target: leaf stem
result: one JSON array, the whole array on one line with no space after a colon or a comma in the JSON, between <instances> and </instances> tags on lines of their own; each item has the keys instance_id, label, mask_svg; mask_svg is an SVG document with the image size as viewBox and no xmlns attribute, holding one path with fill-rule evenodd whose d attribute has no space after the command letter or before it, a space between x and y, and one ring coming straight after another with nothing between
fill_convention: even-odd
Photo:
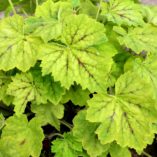
<instances>
[{"instance_id":1,"label":"leaf stem","mask_svg":"<svg viewBox=\"0 0 157 157\"><path fill-rule=\"evenodd\" d=\"M151 155L144 151L141 153L147 157L153 157Z\"/></svg>"},{"instance_id":2,"label":"leaf stem","mask_svg":"<svg viewBox=\"0 0 157 157\"><path fill-rule=\"evenodd\" d=\"M51 140L53 137L58 136L62 138L64 138L64 136L62 134L58 133L52 133L48 135L46 135L47 138Z\"/></svg>"},{"instance_id":3,"label":"leaf stem","mask_svg":"<svg viewBox=\"0 0 157 157\"><path fill-rule=\"evenodd\" d=\"M100 12L102 0L100 0L98 10L96 16L96 20L97 20Z\"/></svg>"},{"instance_id":4,"label":"leaf stem","mask_svg":"<svg viewBox=\"0 0 157 157\"><path fill-rule=\"evenodd\" d=\"M60 123L64 125L70 129L71 131L73 126L65 121L64 120L60 120Z\"/></svg>"},{"instance_id":5,"label":"leaf stem","mask_svg":"<svg viewBox=\"0 0 157 157\"><path fill-rule=\"evenodd\" d=\"M16 10L13 4L12 0L8 0L9 3L11 7L14 14L14 15L18 14L16 12Z\"/></svg>"},{"instance_id":6,"label":"leaf stem","mask_svg":"<svg viewBox=\"0 0 157 157\"><path fill-rule=\"evenodd\" d=\"M36 0L36 6L37 8L39 4L38 0Z\"/></svg>"}]
</instances>

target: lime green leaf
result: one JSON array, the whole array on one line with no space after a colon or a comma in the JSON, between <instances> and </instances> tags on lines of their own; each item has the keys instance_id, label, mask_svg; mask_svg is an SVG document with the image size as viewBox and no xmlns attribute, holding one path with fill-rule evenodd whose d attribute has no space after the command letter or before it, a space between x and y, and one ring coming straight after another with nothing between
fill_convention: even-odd
<instances>
[{"instance_id":1,"label":"lime green leaf","mask_svg":"<svg viewBox=\"0 0 157 157\"><path fill-rule=\"evenodd\" d=\"M54 79L50 76L46 76L42 78L44 83L44 87L45 87L48 94L47 95L47 99L52 103L55 105L56 105L61 101L62 97L65 93L65 90L62 86L61 88L60 82L54 82Z\"/></svg>"},{"instance_id":2,"label":"lime green leaf","mask_svg":"<svg viewBox=\"0 0 157 157\"><path fill-rule=\"evenodd\" d=\"M42 44L41 43L40 39L34 37L28 36L25 35L24 29L23 18L19 16L16 15L16 16L6 18L0 22L0 69L7 71L11 69L15 68L15 67L24 72L26 71L35 64L37 59L38 59L38 45Z\"/></svg>"},{"instance_id":3,"label":"lime green leaf","mask_svg":"<svg viewBox=\"0 0 157 157\"><path fill-rule=\"evenodd\" d=\"M83 89L87 88L91 91L101 91L105 89L106 85L105 79L106 75L110 70L112 63L112 59L113 53L115 49L110 53L106 51L107 52L103 52L110 46L104 44L102 49L95 46L98 45L106 41L104 26L92 19L91 19L84 15L80 15L78 16L74 15L74 16L66 18L64 22L62 37L60 44L54 43L49 44L45 45L41 48L41 58L42 62L41 64L43 76L44 75L51 73L55 81L60 81L62 86L68 89L72 85L74 84L74 81L82 86ZM90 30L89 26L90 24Z\"/></svg>"},{"instance_id":4,"label":"lime green leaf","mask_svg":"<svg viewBox=\"0 0 157 157\"><path fill-rule=\"evenodd\" d=\"M15 105L15 109L14 109L17 115L18 115L24 112L27 102L34 101L38 104L44 103L44 105L47 101L47 99L51 101L52 103L57 104L60 100L62 96L64 93L64 89L60 87L60 84L58 83L53 82L52 78L47 76L43 78L38 70L26 73L18 74L11 79L13 80L9 85L8 90L8 94L9 94L15 97L14 98L13 104Z\"/></svg>"},{"instance_id":5,"label":"lime green leaf","mask_svg":"<svg viewBox=\"0 0 157 157\"><path fill-rule=\"evenodd\" d=\"M78 138L82 143L83 148L86 150L89 155L89 156L96 157L101 155L102 153L107 152L108 152L109 146L109 144L103 145L102 145L98 139L96 133L95 135L96 128L97 130L98 124L96 123L91 123L86 120L86 113L84 110L83 112L79 112L77 116L75 117L73 121L74 125L73 132L74 136Z\"/></svg>"},{"instance_id":6,"label":"lime green leaf","mask_svg":"<svg viewBox=\"0 0 157 157\"><path fill-rule=\"evenodd\" d=\"M74 7L78 7L80 4L80 0L71 0L72 2L72 6Z\"/></svg>"},{"instance_id":7,"label":"lime green leaf","mask_svg":"<svg viewBox=\"0 0 157 157\"><path fill-rule=\"evenodd\" d=\"M42 78L36 78L38 77L37 75L35 79L31 73L21 73L23 74L18 74L14 77L12 77L12 82L9 84L8 91L7 93L13 96L14 96L13 105L14 103L15 107L14 109L17 115L21 114L24 112L27 102L31 101L35 101L38 103L36 104L45 103L47 102L47 92L42 81Z\"/></svg>"},{"instance_id":8,"label":"lime green leaf","mask_svg":"<svg viewBox=\"0 0 157 157\"><path fill-rule=\"evenodd\" d=\"M63 19L67 16L73 13L73 10L72 3L66 2L62 2L60 1L55 3L51 0L48 0L40 6L39 5L36 9L35 15L36 17L51 18L55 19L60 20L63 18Z\"/></svg>"},{"instance_id":9,"label":"lime green leaf","mask_svg":"<svg viewBox=\"0 0 157 157\"><path fill-rule=\"evenodd\" d=\"M80 156L78 155L82 153L82 147L81 143L77 141L76 137L75 137L70 133L65 133L63 136L63 138L58 138L54 141L51 143L53 144L51 148L51 150L53 153L57 153L55 155L55 157L75 157Z\"/></svg>"},{"instance_id":10,"label":"lime green leaf","mask_svg":"<svg viewBox=\"0 0 157 157\"><path fill-rule=\"evenodd\" d=\"M81 90L83 89L79 86L73 85L74 86L70 86L72 87L67 91L65 95L63 96L62 101L64 103L68 102L70 99L74 105L77 105L82 106L86 105L87 101L90 97L89 96L90 92L87 90Z\"/></svg>"},{"instance_id":11,"label":"lime green leaf","mask_svg":"<svg viewBox=\"0 0 157 157\"><path fill-rule=\"evenodd\" d=\"M113 143L110 148L110 153L111 157L131 157L131 152L127 149L129 148L123 148L118 145L114 143Z\"/></svg>"},{"instance_id":12,"label":"lime green leaf","mask_svg":"<svg viewBox=\"0 0 157 157\"><path fill-rule=\"evenodd\" d=\"M57 20L49 18L42 18L34 17L30 17L25 20L25 31L29 33L29 32L33 32L33 35L39 37L40 37L45 41L43 42L47 42L53 39L57 38L61 35L62 27L61 22L58 22Z\"/></svg>"},{"instance_id":13,"label":"lime green leaf","mask_svg":"<svg viewBox=\"0 0 157 157\"><path fill-rule=\"evenodd\" d=\"M46 103L48 104L35 105L37 104L32 104L31 109L31 111L35 113L37 115L35 115L38 120L40 121L42 126L49 124L50 124L56 128L58 131L60 128L60 123L59 119L63 118L64 114L64 106L59 104L58 105L54 105L50 103Z\"/></svg>"},{"instance_id":14,"label":"lime green leaf","mask_svg":"<svg viewBox=\"0 0 157 157\"><path fill-rule=\"evenodd\" d=\"M140 59L129 59L126 63L124 68L126 72L127 71L130 70L134 72L140 76L142 78L146 80L151 83L150 84L154 89L154 94L156 95L157 85L157 69L156 71L157 67L156 56L152 55L154 56L149 56L144 60L143 61Z\"/></svg>"},{"instance_id":15,"label":"lime green leaf","mask_svg":"<svg viewBox=\"0 0 157 157\"><path fill-rule=\"evenodd\" d=\"M111 0L108 2L104 2L102 5L102 10L101 14L105 16L107 19L107 20L119 25L123 25L134 26L142 25L144 24L143 17L141 13L141 8L136 4L132 1L128 0Z\"/></svg>"},{"instance_id":16,"label":"lime green leaf","mask_svg":"<svg viewBox=\"0 0 157 157\"><path fill-rule=\"evenodd\" d=\"M2 136L0 140L0 151L3 157L5 156L8 157L27 157L31 156L34 157L38 157L40 154L42 147L42 141L44 138L43 132L40 126L36 120L37 119L34 119L29 122L28 121L26 116L24 115L20 115L22 116L18 117L15 115L6 120L6 125L4 129L3 128Z\"/></svg>"},{"instance_id":17,"label":"lime green leaf","mask_svg":"<svg viewBox=\"0 0 157 157\"><path fill-rule=\"evenodd\" d=\"M129 72L120 77L116 83L115 87L115 91L116 95L98 94L94 96L94 98L89 101L89 108L87 111L87 120L93 122L97 122L101 123L96 132L101 143L104 144L112 142L115 140L120 146L133 148L140 152L145 148L148 143L151 143L154 137L154 134L152 130L152 122L149 118L145 118L147 113L147 109L152 108L155 110L154 104L152 98L152 90L149 84L148 84L139 77L133 73ZM142 129L142 134L140 133Z\"/></svg>"},{"instance_id":18,"label":"lime green leaf","mask_svg":"<svg viewBox=\"0 0 157 157\"><path fill-rule=\"evenodd\" d=\"M5 123L5 119L2 113L0 113L0 130L4 127Z\"/></svg>"},{"instance_id":19,"label":"lime green leaf","mask_svg":"<svg viewBox=\"0 0 157 157\"><path fill-rule=\"evenodd\" d=\"M145 50L145 51L152 52L156 52L157 46L157 27L153 26L149 24L147 24L143 27L130 28L128 31L128 33L123 36L119 36L118 39L120 44L126 46L124 47L130 48L135 52L139 54L141 52Z\"/></svg>"},{"instance_id":20,"label":"lime green leaf","mask_svg":"<svg viewBox=\"0 0 157 157\"><path fill-rule=\"evenodd\" d=\"M142 6L143 15L147 21L149 23L153 24L157 26L157 7L155 6L149 6L143 5L145 6Z\"/></svg>"}]
</instances>

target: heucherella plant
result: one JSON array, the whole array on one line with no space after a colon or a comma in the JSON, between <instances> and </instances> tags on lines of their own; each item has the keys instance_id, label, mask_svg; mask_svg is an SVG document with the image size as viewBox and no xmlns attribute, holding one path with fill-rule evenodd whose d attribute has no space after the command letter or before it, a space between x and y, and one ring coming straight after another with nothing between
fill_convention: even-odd
<instances>
[{"instance_id":1,"label":"heucherella plant","mask_svg":"<svg viewBox=\"0 0 157 157\"><path fill-rule=\"evenodd\" d=\"M131 0L55 0L47 0L39 5L37 0L35 14L24 16L16 13L16 9L10 1L12 9L14 10L14 15L3 18L0 22L0 121L0 157L36 157L43 156L47 157L51 156L60 157L109 157L131 157L132 149L139 154L146 154L145 149L149 143L151 145L157 132L157 21L157 7L143 5L136 1ZM51 143L49 155L44 152L43 141L48 138ZM49 134L46 133L45 127L48 127Z\"/></svg>"}]
</instances>

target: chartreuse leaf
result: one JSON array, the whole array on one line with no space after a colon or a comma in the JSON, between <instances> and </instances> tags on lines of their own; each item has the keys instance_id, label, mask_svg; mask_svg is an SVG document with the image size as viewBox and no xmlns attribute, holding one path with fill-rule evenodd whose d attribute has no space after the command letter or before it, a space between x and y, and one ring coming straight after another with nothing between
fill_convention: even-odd
<instances>
[{"instance_id":1,"label":"chartreuse leaf","mask_svg":"<svg viewBox=\"0 0 157 157\"><path fill-rule=\"evenodd\" d=\"M114 142L111 146L109 152L110 150L110 153L111 157L131 157L131 152L127 149L129 148L123 148L118 145L115 143Z\"/></svg>"},{"instance_id":2,"label":"chartreuse leaf","mask_svg":"<svg viewBox=\"0 0 157 157\"><path fill-rule=\"evenodd\" d=\"M15 115L6 120L6 126L4 127L0 141L0 156L4 157L28 157L30 156L35 157L39 157L42 147L42 140L44 139L44 135L42 130L37 120L36 119L32 119L29 123L26 116L24 115L22 115L18 117Z\"/></svg>"},{"instance_id":3,"label":"chartreuse leaf","mask_svg":"<svg viewBox=\"0 0 157 157\"><path fill-rule=\"evenodd\" d=\"M25 31L29 33L29 31L30 33L31 31L34 36L41 37L44 41L45 43L49 41L50 40L57 38L61 35L62 27L61 22L57 21L56 19L48 18L31 17L30 17L25 20Z\"/></svg>"},{"instance_id":4,"label":"chartreuse leaf","mask_svg":"<svg viewBox=\"0 0 157 157\"><path fill-rule=\"evenodd\" d=\"M86 105L87 101L90 97L89 96L90 92L87 90L81 90L83 89L79 86L75 85L72 85L70 89L66 91L65 95L63 96L62 101L64 103L68 102L70 99L74 105L77 105L82 106Z\"/></svg>"},{"instance_id":5,"label":"chartreuse leaf","mask_svg":"<svg viewBox=\"0 0 157 157\"><path fill-rule=\"evenodd\" d=\"M53 146L52 144L51 150L54 154L55 152L55 157L76 157L80 155L81 153L82 155L82 147L81 143L77 140L78 139L71 134L73 133L64 133L63 138L58 138L52 142Z\"/></svg>"},{"instance_id":6,"label":"chartreuse leaf","mask_svg":"<svg viewBox=\"0 0 157 157\"><path fill-rule=\"evenodd\" d=\"M150 56L149 56L145 59L144 60L138 59L129 59L126 63L124 68L126 72L127 71L130 70L134 72L140 76L142 78L143 78L149 82L150 82L150 86L151 84L153 89L154 87L154 95L156 95L157 96L155 91L157 90L157 69L156 71L157 67L156 56L152 55Z\"/></svg>"},{"instance_id":7,"label":"chartreuse leaf","mask_svg":"<svg viewBox=\"0 0 157 157\"><path fill-rule=\"evenodd\" d=\"M56 84L52 81L53 80L45 77L44 79L41 75L39 71L35 72L32 71L32 72L17 74L16 76L12 77L12 82L9 84L7 93L15 97L14 98L13 104L15 105L14 111L15 109L16 114L18 115L24 112L27 102L34 101L38 104L44 103L43 104L47 103L47 99L51 101L53 103L58 103L64 93L64 89L59 86L61 85L58 84L54 85Z\"/></svg>"},{"instance_id":8,"label":"chartreuse leaf","mask_svg":"<svg viewBox=\"0 0 157 157\"><path fill-rule=\"evenodd\" d=\"M73 9L72 4L69 0L69 3L68 1L66 2L62 2L60 1L55 3L51 0L47 0L47 1L42 4L42 5L37 7L36 10L35 15L36 17L51 18L58 20L62 20L61 19L66 17L67 16L68 16L73 13Z\"/></svg>"},{"instance_id":9,"label":"chartreuse leaf","mask_svg":"<svg viewBox=\"0 0 157 157\"><path fill-rule=\"evenodd\" d=\"M128 31L128 33L120 36L118 38L119 43L122 45L123 45L128 48L131 48L134 52L139 54L141 52L145 50L145 51L152 52L156 53L157 45L157 27L154 26L149 24L146 24L142 27L130 28Z\"/></svg>"},{"instance_id":10,"label":"chartreuse leaf","mask_svg":"<svg viewBox=\"0 0 157 157\"><path fill-rule=\"evenodd\" d=\"M78 138L82 143L83 148L86 150L89 155L90 156L95 157L100 156L104 153L108 152L109 146L111 145L107 144L105 145L101 144L97 137L97 135L95 133L96 130L99 125L98 123L91 123L86 120L86 111L80 111L76 117L75 117L73 121L74 125L73 132L74 136Z\"/></svg>"},{"instance_id":11,"label":"chartreuse leaf","mask_svg":"<svg viewBox=\"0 0 157 157\"><path fill-rule=\"evenodd\" d=\"M151 143L154 137L154 134L152 130L152 123L151 119L147 119L145 115L149 115L150 117L151 113L147 114L147 108L151 108L155 110L155 103L152 99L152 90L149 83L148 84L134 73L128 72L121 76L118 80L115 85L115 95L99 94L96 95L88 102L89 106L87 110L87 119L91 122L97 122L101 123L96 131L98 137L102 144L106 144L115 141L122 147L128 147L133 148L140 152L145 148L147 144ZM141 132L142 129L142 134Z\"/></svg>"},{"instance_id":12,"label":"chartreuse leaf","mask_svg":"<svg viewBox=\"0 0 157 157\"><path fill-rule=\"evenodd\" d=\"M56 42L52 42L48 44L42 46L41 51L41 58L42 62L41 64L42 70L42 74L45 75L51 73L55 81L60 81L62 86L68 89L76 82L76 83L81 85L83 89L87 88L91 91L103 91L106 87L106 83L104 80L107 74L110 70L112 63L112 56L116 53L112 53L116 50L112 48L108 51L104 51L109 49L110 45L106 44L102 44L106 41L104 26L92 19L91 19L85 15L74 15L66 18L64 22L63 29L62 38L61 36L61 41ZM101 44L104 48L96 47ZM90 24L90 29L89 27Z\"/></svg>"},{"instance_id":13,"label":"chartreuse leaf","mask_svg":"<svg viewBox=\"0 0 157 157\"><path fill-rule=\"evenodd\" d=\"M17 15L15 16L6 18L0 21L0 69L6 71L15 68L15 67L24 72L26 71L35 64L37 59L38 59L38 48L41 43L41 40L37 38L33 37L29 35L25 35L24 28L24 23L23 18Z\"/></svg>"},{"instance_id":14,"label":"chartreuse leaf","mask_svg":"<svg viewBox=\"0 0 157 157\"><path fill-rule=\"evenodd\" d=\"M107 20L112 22L117 25L121 25L134 26L142 25L144 24L143 17L141 13L141 8L136 4L132 1L128 0L110 0L107 2L103 2L102 5L102 10L101 14L105 16L107 19Z\"/></svg>"},{"instance_id":15,"label":"chartreuse leaf","mask_svg":"<svg viewBox=\"0 0 157 157\"><path fill-rule=\"evenodd\" d=\"M40 6L37 7L35 14L36 17L26 19L27 29L32 30L34 27L33 35L38 36L39 36L46 42L50 41L50 40L58 38L61 35L62 31L62 17L64 17L70 14L72 14L73 10L72 8L72 4L68 2L59 2L55 3L51 0L48 0Z\"/></svg>"},{"instance_id":16,"label":"chartreuse leaf","mask_svg":"<svg viewBox=\"0 0 157 157\"><path fill-rule=\"evenodd\" d=\"M52 103L48 103L46 104L39 104L41 105L32 104L31 108L32 109L30 110L36 114L36 118L41 122L42 126L49 124L50 124L56 128L58 131L60 128L60 123L59 119L63 118L64 114L64 106L60 104L56 105L50 104Z\"/></svg>"}]
</instances>

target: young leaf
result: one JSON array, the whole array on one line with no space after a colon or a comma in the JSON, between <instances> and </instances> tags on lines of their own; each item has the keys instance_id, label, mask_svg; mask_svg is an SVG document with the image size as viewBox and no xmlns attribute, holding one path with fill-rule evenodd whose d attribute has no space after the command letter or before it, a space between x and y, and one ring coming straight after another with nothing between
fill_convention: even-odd
<instances>
[{"instance_id":1,"label":"young leaf","mask_svg":"<svg viewBox=\"0 0 157 157\"><path fill-rule=\"evenodd\" d=\"M41 148L42 150L42 141L44 138L43 132L38 123L36 119L32 119L29 123L26 116L24 115L20 115L22 116L18 117L15 115L6 120L6 125L4 129L3 128L2 136L0 140L0 155L4 157L30 157L28 156L36 157L40 156Z\"/></svg>"},{"instance_id":2,"label":"young leaf","mask_svg":"<svg viewBox=\"0 0 157 157\"><path fill-rule=\"evenodd\" d=\"M110 21L113 22L115 24L119 25L136 26L140 25L141 27L144 24L143 17L141 13L141 8L136 4L132 1L128 0L109 0L109 2L104 2L102 5L102 10L101 14L105 16L109 22Z\"/></svg>"},{"instance_id":3,"label":"young leaf","mask_svg":"<svg viewBox=\"0 0 157 157\"><path fill-rule=\"evenodd\" d=\"M51 143L53 144L51 148L51 151L55 153L55 157L75 157L80 155L81 153L82 155L82 147L81 143L77 141L76 137L73 136L72 133L64 133L64 135L62 136L64 136L62 140L62 138L58 138L54 141Z\"/></svg>"},{"instance_id":4,"label":"young leaf","mask_svg":"<svg viewBox=\"0 0 157 157\"><path fill-rule=\"evenodd\" d=\"M145 114L146 109L151 107L155 110L154 105L152 101L152 91L149 84L144 81L133 73L129 72L121 76L116 83L115 88L116 95L98 94L94 96L94 98L89 101L89 109L87 109L87 120L93 122L97 122L101 123L96 132L97 135L102 144L113 142L115 140L120 146L133 148L140 152L145 148L148 143L151 143L154 137L154 134L152 130L152 121L145 118ZM141 132L142 129L142 134Z\"/></svg>"},{"instance_id":5,"label":"young leaf","mask_svg":"<svg viewBox=\"0 0 157 157\"><path fill-rule=\"evenodd\" d=\"M41 50L41 58L42 62L41 64L43 76L44 75L51 73L55 81L60 81L62 86L68 89L72 85L74 84L74 81L82 86L83 89L87 88L91 91L103 91L106 87L106 83L104 80L106 75L109 71L111 67L112 63L112 56L108 52L104 53L105 49L102 50L100 48L96 48L96 45L106 42L106 37L104 33L104 26L93 20L84 15L77 15L79 16L74 15L66 18L64 22L62 37L61 41L57 43L52 42L51 44L44 45ZM106 43L105 48L108 46ZM89 28L89 24L91 27Z\"/></svg>"},{"instance_id":6,"label":"young leaf","mask_svg":"<svg viewBox=\"0 0 157 157\"><path fill-rule=\"evenodd\" d=\"M23 18L17 15L15 16L6 18L1 21L0 22L0 69L6 71L11 70L9 69L17 68L22 71L24 72L26 71L35 64L38 58L38 45L42 44L41 43L41 40L37 38L29 36L30 35L25 35L24 28L24 23Z\"/></svg>"},{"instance_id":7,"label":"young leaf","mask_svg":"<svg viewBox=\"0 0 157 157\"><path fill-rule=\"evenodd\" d=\"M35 105L37 104L32 104L31 109L31 111L35 113L36 119L38 119L41 123L42 126L49 124L50 124L56 128L58 130L60 130L60 123L59 119L63 118L64 114L64 106L60 104L56 105L50 104L52 103L46 103L48 104Z\"/></svg>"},{"instance_id":8,"label":"young leaf","mask_svg":"<svg viewBox=\"0 0 157 157\"><path fill-rule=\"evenodd\" d=\"M131 48L134 52L139 54L140 52L145 51L149 52L156 53L157 45L157 27L153 26L149 24L147 24L143 26L145 27L141 27L131 28L129 29L127 34L123 35L118 37L118 40L121 45L123 45L128 48Z\"/></svg>"},{"instance_id":9,"label":"young leaf","mask_svg":"<svg viewBox=\"0 0 157 157\"><path fill-rule=\"evenodd\" d=\"M88 155L94 157L100 156L104 153L108 152L109 146L110 146L109 144L103 145L102 145L98 139L96 134L95 133L96 130L99 125L100 124L95 123L91 123L86 120L86 111L80 111L76 117L75 117L73 121L74 125L73 132L74 136L78 138L82 143L83 148L87 151Z\"/></svg>"}]
</instances>

